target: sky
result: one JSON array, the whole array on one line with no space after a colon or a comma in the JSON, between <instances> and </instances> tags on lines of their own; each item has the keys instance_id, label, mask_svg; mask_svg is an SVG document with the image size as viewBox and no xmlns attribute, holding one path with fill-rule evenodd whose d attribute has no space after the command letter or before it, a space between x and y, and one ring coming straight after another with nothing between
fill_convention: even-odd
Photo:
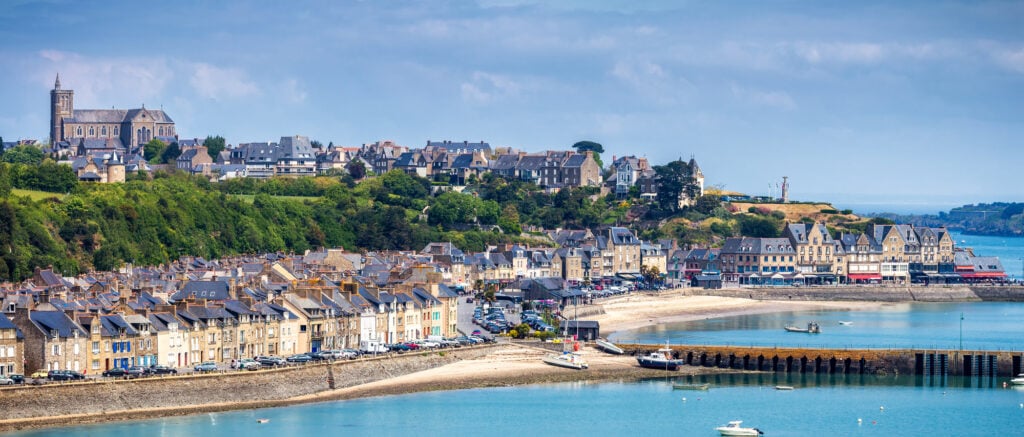
<instances>
[{"instance_id":1,"label":"sky","mask_svg":"<svg viewBox=\"0 0 1024 437\"><path fill-rule=\"evenodd\" d=\"M58 72L64 89L74 89L76 109L161 107L175 120L180 137L224 136L230 144L274 140L287 135L306 135L324 144L351 146L387 139L418 148L429 140L478 141L530 151L567 148L584 138L604 144L606 164L612 156L644 155L655 165L696 156L709 185L756 195L775 194L782 177L788 175L792 200L829 200L847 204L948 204L1024 200L1024 1L902 1L898 2L790 1L755 2L627 1L247 1L103 2L7 0L0 8L0 59L5 67L0 86L0 135L6 140L48 137L49 93Z\"/></svg>"}]
</instances>

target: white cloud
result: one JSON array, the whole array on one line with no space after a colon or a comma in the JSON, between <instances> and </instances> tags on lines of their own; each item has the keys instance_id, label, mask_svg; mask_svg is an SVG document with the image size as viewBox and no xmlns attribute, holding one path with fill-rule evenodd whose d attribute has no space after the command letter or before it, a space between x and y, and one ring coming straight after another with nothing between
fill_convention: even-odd
<instances>
[{"instance_id":1,"label":"white cloud","mask_svg":"<svg viewBox=\"0 0 1024 437\"><path fill-rule=\"evenodd\" d=\"M787 93L783 91L763 91L744 88L734 83L730 87L733 97L742 102L757 106L763 106L786 110L791 110L796 109L797 105L791 96Z\"/></svg>"},{"instance_id":2,"label":"white cloud","mask_svg":"<svg viewBox=\"0 0 1024 437\"><path fill-rule=\"evenodd\" d=\"M461 95L463 100L470 103L485 104L497 100L519 96L524 87L521 83L514 80L506 76L477 71L473 73L470 81L464 82L460 85Z\"/></svg>"},{"instance_id":3,"label":"white cloud","mask_svg":"<svg viewBox=\"0 0 1024 437\"><path fill-rule=\"evenodd\" d=\"M55 76L59 73L63 88L75 90L75 106L80 107L104 107L111 104L130 105L141 105L148 100L153 107L175 75L164 58L111 58L87 57L79 54L52 50L43 50L37 53L42 61L33 74L33 81L52 87Z\"/></svg>"},{"instance_id":4,"label":"white cloud","mask_svg":"<svg viewBox=\"0 0 1024 437\"><path fill-rule=\"evenodd\" d=\"M237 98L260 94L260 90L255 83L248 79L244 71L236 68L222 68L204 63L196 63L190 81L191 85L201 97L217 100Z\"/></svg>"},{"instance_id":5,"label":"white cloud","mask_svg":"<svg viewBox=\"0 0 1024 437\"><path fill-rule=\"evenodd\" d=\"M308 94L298 80L293 78L285 81L282 87L283 95L284 99L292 103L297 104L305 102Z\"/></svg>"},{"instance_id":6,"label":"white cloud","mask_svg":"<svg viewBox=\"0 0 1024 437\"><path fill-rule=\"evenodd\" d=\"M991 53L996 63L1003 67L1019 73L1024 73L1024 47L1021 48L996 50Z\"/></svg>"},{"instance_id":7,"label":"white cloud","mask_svg":"<svg viewBox=\"0 0 1024 437\"><path fill-rule=\"evenodd\" d=\"M692 84L684 78L676 77L659 64L648 60L627 59L629 60L618 60L609 72L611 76L623 82L647 100L662 104L673 104L684 100L685 95L693 89Z\"/></svg>"}]
</instances>

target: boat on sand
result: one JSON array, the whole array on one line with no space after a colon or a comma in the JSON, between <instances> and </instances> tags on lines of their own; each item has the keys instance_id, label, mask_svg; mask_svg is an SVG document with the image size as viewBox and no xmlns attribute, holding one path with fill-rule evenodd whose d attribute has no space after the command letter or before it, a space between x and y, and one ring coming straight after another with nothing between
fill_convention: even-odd
<instances>
[{"instance_id":1,"label":"boat on sand","mask_svg":"<svg viewBox=\"0 0 1024 437\"><path fill-rule=\"evenodd\" d=\"M575 353L566 352L561 354L550 354L541 359L542 361L548 364L556 366L578 370L588 369L589 365L580 355Z\"/></svg>"},{"instance_id":2,"label":"boat on sand","mask_svg":"<svg viewBox=\"0 0 1024 437\"><path fill-rule=\"evenodd\" d=\"M598 348L608 353L619 355L624 354L624 350L623 350L614 344L606 340L600 338L595 341Z\"/></svg>"}]
</instances>

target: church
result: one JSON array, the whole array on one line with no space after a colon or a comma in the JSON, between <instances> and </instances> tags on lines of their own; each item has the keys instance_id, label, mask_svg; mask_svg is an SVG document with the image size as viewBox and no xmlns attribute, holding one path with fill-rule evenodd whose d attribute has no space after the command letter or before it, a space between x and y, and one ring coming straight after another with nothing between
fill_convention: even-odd
<instances>
[{"instance_id":1,"label":"church","mask_svg":"<svg viewBox=\"0 0 1024 437\"><path fill-rule=\"evenodd\" d=\"M156 137L165 141L169 138L173 139L176 135L174 121L162 110L147 109L143 106L137 109L74 109L74 90L62 89L58 74L51 95L51 128L50 139L52 146L64 141L71 149L83 147L87 144L105 149L111 149L123 154L145 144Z\"/></svg>"}]
</instances>

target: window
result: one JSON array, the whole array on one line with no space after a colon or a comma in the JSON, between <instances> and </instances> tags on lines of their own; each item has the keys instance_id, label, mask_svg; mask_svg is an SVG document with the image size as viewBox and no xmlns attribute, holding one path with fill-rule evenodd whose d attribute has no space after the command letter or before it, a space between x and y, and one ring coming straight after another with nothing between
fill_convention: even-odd
<instances>
[{"instance_id":1,"label":"window","mask_svg":"<svg viewBox=\"0 0 1024 437\"><path fill-rule=\"evenodd\" d=\"M59 344L56 344L52 345L52 355L56 355L54 356L60 355L60 346Z\"/></svg>"},{"instance_id":2,"label":"window","mask_svg":"<svg viewBox=\"0 0 1024 437\"><path fill-rule=\"evenodd\" d=\"M95 136L95 131L93 127L90 127L89 130L89 136Z\"/></svg>"},{"instance_id":3,"label":"window","mask_svg":"<svg viewBox=\"0 0 1024 437\"><path fill-rule=\"evenodd\" d=\"M107 128L108 127L105 126L101 127L101 134L102 136L106 136L107 134Z\"/></svg>"},{"instance_id":4,"label":"window","mask_svg":"<svg viewBox=\"0 0 1024 437\"><path fill-rule=\"evenodd\" d=\"M80 352L80 345L77 343L76 342L73 346L73 353L74 355L78 355Z\"/></svg>"}]
</instances>

